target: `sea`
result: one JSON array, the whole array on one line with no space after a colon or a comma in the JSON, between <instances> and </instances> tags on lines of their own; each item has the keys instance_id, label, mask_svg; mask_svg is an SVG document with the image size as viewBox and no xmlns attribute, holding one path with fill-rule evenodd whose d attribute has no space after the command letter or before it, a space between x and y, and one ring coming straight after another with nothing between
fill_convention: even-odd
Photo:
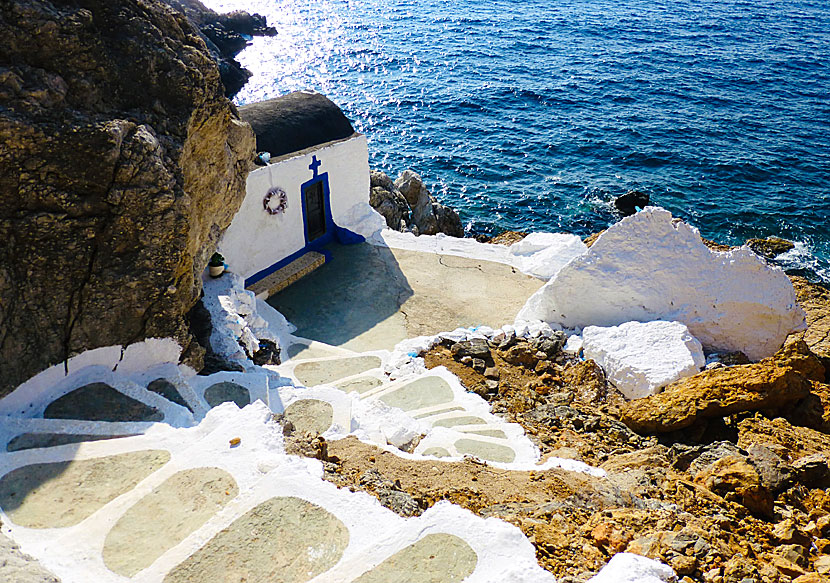
<instances>
[{"instance_id":1,"label":"sea","mask_svg":"<svg viewBox=\"0 0 830 583\"><path fill-rule=\"evenodd\" d=\"M796 249L780 259L787 270L830 283L830 1L814 0L207 0L206 5L220 12L241 9L265 15L279 33L275 38L254 38L237 59L254 74L235 100L241 105L303 89L321 91L341 107L356 129L368 136L371 167L395 177L406 168L420 173L436 199L457 209L469 234L493 234L506 230L570 232L585 236L618 221L610 201L631 189L649 193L651 201L696 226L704 237L723 243L740 244L750 237L780 236L796 242Z\"/></svg>"}]
</instances>

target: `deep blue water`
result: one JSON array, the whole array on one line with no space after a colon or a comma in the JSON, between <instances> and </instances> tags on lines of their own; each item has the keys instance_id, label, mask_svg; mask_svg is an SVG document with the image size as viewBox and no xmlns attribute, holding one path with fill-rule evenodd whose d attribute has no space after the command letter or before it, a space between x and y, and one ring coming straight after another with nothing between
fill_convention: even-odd
<instances>
[{"instance_id":1,"label":"deep blue water","mask_svg":"<svg viewBox=\"0 0 830 583\"><path fill-rule=\"evenodd\" d=\"M704 236L726 243L742 243L747 237L780 235L804 244L792 261L830 282L830 3L825 0L568 0L426 1L378 0L208 0L209 6L223 10L238 8L264 13L281 34L273 39L258 38L239 58L255 75L236 100L244 103L307 88L320 90L341 106L358 130L368 134L372 166L394 176L406 168L418 170L440 200L458 209L470 232L495 232L506 229L568 231L583 235L603 228L615 220L607 201L631 189L647 191L655 203L696 225Z\"/></svg>"}]
</instances>

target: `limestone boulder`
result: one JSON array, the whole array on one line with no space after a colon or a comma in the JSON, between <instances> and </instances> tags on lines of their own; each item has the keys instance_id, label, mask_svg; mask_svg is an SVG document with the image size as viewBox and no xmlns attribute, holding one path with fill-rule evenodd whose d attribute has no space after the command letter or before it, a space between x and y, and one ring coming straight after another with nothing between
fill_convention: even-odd
<instances>
[{"instance_id":1,"label":"limestone boulder","mask_svg":"<svg viewBox=\"0 0 830 583\"><path fill-rule=\"evenodd\" d=\"M824 361L825 365L830 364L830 290L825 286L813 283L802 277L796 276L790 276L799 303L806 313L807 328L804 332L803 338L811 350Z\"/></svg>"},{"instance_id":2,"label":"limestone boulder","mask_svg":"<svg viewBox=\"0 0 830 583\"><path fill-rule=\"evenodd\" d=\"M437 232L460 238L464 236L464 229L459 214L455 209L437 202L433 200L432 205L432 211L437 224Z\"/></svg>"},{"instance_id":3,"label":"limestone boulder","mask_svg":"<svg viewBox=\"0 0 830 583\"><path fill-rule=\"evenodd\" d=\"M805 313L797 304L792 285L782 270L772 267L746 247L723 251L712 250L705 245L696 229L672 217L667 210L649 207L624 219L601 234L586 253L574 259L529 300L517 318L525 320L541 320L569 327L614 326L630 321L668 320L682 322L705 348L715 351L741 351L753 360L769 357L780 347L788 334L805 327Z\"/></svg>"},{"instance_id":4,"label":"limestone boulder","mask_svg":"<svg viewBox=\"0 0 830 583\"><path fill-rule=\"evenodd\" d=\"M126 345L148 337L171 337L187 348L192 340L184 316L200 297L202 273L218 239L240 206L254 150L254 136L249 126L239 121L224 93L218 70L198 32L185 16L154 0L51 2L47 0L17 0L0 4L0 145L0 301L0 397L34 374L81 351L102 346ZM200 352L195 346L185 352L197 365Z\"/></svg>"},{"instance_id":5,"label":"limestone boulder","mask_svg":"<svg viewBox=\"0 0 830 583\"><path fill-rule=\"evenodd\" d=\"M802 340L789 343L774 356L752 364L711 369L668 385L662 393L627 403L621 408L622 421L633 430L642 433L663 433L688 428L700 419L720 417L744 411L763 410L777 411L808 396L811 390L811 379L823 380L824 369Z\"/></svg>"},{"instance_id":6,"label":"limestone boulder","mask_svg":"<svg viewBox=\"0 0 830 583\"><path fill-rule=\"evenodd\" d=\"M394 186L405 198L411 210L411 226L417 228L418 234L433 235L441 232L451 236L463 237L463 227L456 211L437 202L430 193L420 176L412 170L406 170L394 181Z\"/></svg>"},{"instance_id":7,"label":"limestone boulder","mask_svg":"<svg viewBox=\"0 0 830 583\"><path fill-rule=\"evenodd\" d=\"M728 500L741 504L753 512L765 516L772 516L773 497L769 490L763 487L760 475L752 464L738 457L725 457L712 464L697 475L695 481L715 493Z\"/></svg>"},{"instance_id":8,"label":"limestone boulder","mask_svg":"<svg viewBox=\"0 0 830 583\"><path fill-rule=\"evenodd\" d=\"M643 556L626 552L615 553L603 569L595 576L590 579L587 583L669 583L677 580L677 575L669 566Z\"/></svg>"},{"instance_id":9,"label":"limestone boulder","mask_svg":"<svg viewBox=\"0 0 830 583\"><path fill-rule=\"evenodd\" d=\"M419 175L411 170L405 170L395 181L395 187L405 198L411 209L413 225L417 227L420 234L433 235L438 232L438 224L432 208L433 199Z\"/></svg>"},{"instance_id":10,"label":"limestone boulder","mask_svg":"<svg viewBox=\"0 0 830 583\"><path fill-rule=\"evenodd\" d=\"M691 335L686 326L678 322L654 321L645 323L631 322L609 328L590 326L583 330L583 348L585 358L594 360L604 371L607 377L627 399L638 399L655 393L663 387L679 379L697 374L706 363L701 343Z\"/></svg>"},{"instance_id":11,"label":"limestone boulder","mask_svg":"<svg viewBox=\"0 0 830 583\"><path fill-rule=\"evenodd\" d=\"M370 171L370 195L369 200L370 204L386 221L387 226L394 230L401 230L410 224L410 211L407 201L399 191L395 189L393 181L384 173L379 171Z\"/></svg>"}]
</instances>

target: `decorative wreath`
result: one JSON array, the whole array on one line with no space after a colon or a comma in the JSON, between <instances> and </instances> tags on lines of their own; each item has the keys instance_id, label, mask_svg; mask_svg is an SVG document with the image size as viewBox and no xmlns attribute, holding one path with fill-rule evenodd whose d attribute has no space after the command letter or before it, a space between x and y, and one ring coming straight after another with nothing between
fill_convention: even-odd
<instances>
[{"instance_id":1,"label":"decorative wreath","mask_svg":"<svg viewBox=\"0 0 830 583\"><path fill-rule=\"evenodd\" d=\"M266 194L263 200L263 209L271 215L277 215L282 213L286 210L288 201L286 193L281 187L272 187Z\"/></svg>"}]
</instances>

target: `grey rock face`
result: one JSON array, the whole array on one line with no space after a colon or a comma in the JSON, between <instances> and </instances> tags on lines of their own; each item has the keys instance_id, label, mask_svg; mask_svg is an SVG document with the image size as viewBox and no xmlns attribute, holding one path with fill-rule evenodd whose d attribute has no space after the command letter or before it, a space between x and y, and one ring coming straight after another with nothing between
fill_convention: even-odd
<instances>
[{"instance_id":1,"label":"grey rock face","mask_svg":"<svg viewBox=\"0 0 830 583\"><path fill-rule=\"evenodd\" d=\"M489 345L485 339L481 338L475 338L470 340L459 341L451 346L451 352L456 359L460 359L467 356L480 359L487 359L491 357Z\"/></svg>"},{"instance_id":2,"label":"grey rock face","mask_svg":"<svg viewBox=\"0 0 830 583\"><path fill-rule=\"evenodd\" d=\"M370 176L370 205L385 218L388 227L395 230L403 230L410 225L410 211L407 201L400 192L395 189L393 181L383 172L371 171Z\"/></svg>"},{"instance_id":3,"label":"grey rock face","mask_svg":"<svg viewBox=\"0 0 830 583\"><path fill-rule=\"evenodd\" d=\"M437 234L437 221L433 213L432 206L433 199L419 176L411 170L406 170L395 180L395 186L404 197L412 210L412 221L421 234L432 235Z\"/></svg>"},{"instance_id":4,"label":"grey rock face","mask_svg":"<svg viewBox=\"0 0 830 583\"><path fill-rule=\"evenodd\" d=\"M249 45L245 36L274 36L278 32L272 27L268 26L266 20L263 16L242 11L236 11L226 14L219 14L208 8L199 0L163 0L172 8L184 14L198 29L212 57L217 63L226 94L229 98L236 94L251 76L251 72L242 67L235 57L241 50Z\"/></svg>"},{"instance_id":5,"label":"grey rock face","mask_svg":"<svg viewBox=\"0 0 830 583\"><path fill-rule=\"evenodd\" d=\"M430 235L441 233L456 237L464 237L464 232L458 212L437 202L427 189L419 175L410 170L405 170L394 182L383 172L371 171L371 182L370 203L386 220L389 227L396 230L413 232L417 235L423 234Z\"/></svg>"},{"instance_id":6,"label":"grey rock face","mask_svg":"<svg viewBox=\"0 0 830 583\"><path fill-rule=\"evenodd\" d=\"M224 93L218 70L205 45L187 18L155 0L82 0L70 3L28 0L0 3L0 153L0 318L0 397L34 374L81 351L102 346L133 343L148 337L173 337L187 348L192 340L183 317L200 296L202 270L244 198L246 178L254 155L254 136L249 126L239 121ZM198 366L202 351L194 345L184 353Z\"/></svg>"}]
</instances>

